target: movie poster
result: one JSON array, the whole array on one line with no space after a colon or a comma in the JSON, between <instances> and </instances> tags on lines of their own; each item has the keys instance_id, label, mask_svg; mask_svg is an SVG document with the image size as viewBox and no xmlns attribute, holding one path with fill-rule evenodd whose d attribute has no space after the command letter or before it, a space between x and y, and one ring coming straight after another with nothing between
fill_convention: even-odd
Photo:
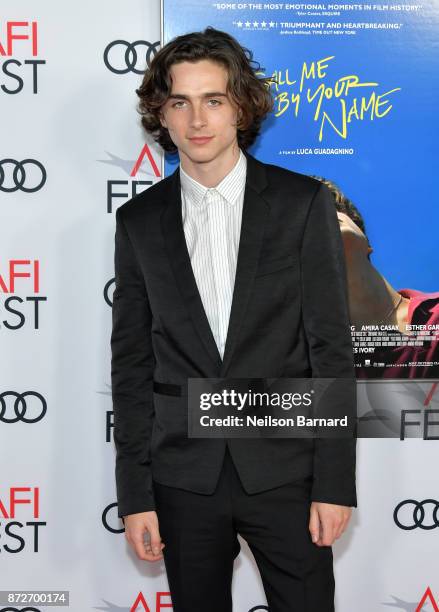
<instances>
[{"instance_id":1,"label":"movie poster","mask_svg":"<svg viewBox=\"0 0 439 612\"><path fill-rule=\"evenodd\" d=\"M275 107L251 153L263 161L280 165L324 181L332 192L345 248L353 345L358 379L433 379L439 377L439 208L436 196L437 155L436 144L438 139L436 109L439 78L439 55L436 42L439 23L439 4L431 1L420 4L398 3L339 4L329 3L215 2L203 0L162 0L162 39L164 43L182 33L203 29L209 25L227 31L253 52L261 76L271 76ZM168 159L165 173L172 172L178 160Z\"/></svg>"}]
</instances>

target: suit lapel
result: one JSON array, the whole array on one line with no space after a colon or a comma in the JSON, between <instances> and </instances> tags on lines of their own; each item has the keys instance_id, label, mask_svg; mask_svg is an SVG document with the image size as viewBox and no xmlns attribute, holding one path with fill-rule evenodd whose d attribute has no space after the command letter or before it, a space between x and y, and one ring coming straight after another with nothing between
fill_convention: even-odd
<instances>
[{"instance_id":1,"label":"suit lapel","mask_svg":"<svg viewBox=\"0 0 439 612\"><path fill-rule=\"evenodd\" d=\"M183 228L179 167L170 178L169 189L165 195L166 201L165 207L161 218L162 228L168 256L179 291L192 319L194 326L208 353L215 367L214 373L221 368L221 357L211 330L198 289L192 267ZM215 377L216 373L211 375Z\"/></svg>"},{"instance_id":2,"label":"suit lapel","mask_svg":"<svg viewBox=\"0 0 439 612\"><path fill-rule=\"evenodd\" d=\"M247 160L247 171L242 216L241 230L233 295L227 335L220 377L225 377L229 368L251 291L263 240L264 231L268 220L269 204L260 194L267 184L265 166L247 153L245 153Z\"/></svg>"},{"instance_id":3,"label":"suit lapel","mask_svg":"<svg viewBox=\"0 0 439 612\"><path fill-rule=\"evenodd\" d=\"M267 183L264 164L245 152L247 160L247 171L243 207L241 229L234 289L224 356L222 361L199 293L188 252L183 228L179 168L173 173L168 184L168 188L164 196L166 202L161 218L162 229L169 259L179 291L192 319L195 328L215 367L212 377L224 377L229 367L249 297L258 261L269 209L269 205L260 195Z\"/></svg>"}]
</instances>

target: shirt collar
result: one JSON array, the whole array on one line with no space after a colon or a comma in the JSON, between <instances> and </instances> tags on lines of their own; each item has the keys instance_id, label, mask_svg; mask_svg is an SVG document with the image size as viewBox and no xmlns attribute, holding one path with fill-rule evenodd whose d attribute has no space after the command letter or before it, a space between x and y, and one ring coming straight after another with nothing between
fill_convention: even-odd
<instances>
[{"instance_id":1,"label":"shirt collar","mask_svg":"<svg viewBox=\"0 0 439 612\"><path fill-rule=\"evenodd\" d=\"M245 185L247 165L247 159L240 148L240 155L238 161L232 169L221 181L214 189L231 205L235 204L237 199ZM193 203L199 207L202 203L205 195L209 188L206 187L188 175L182 168L180 163L180 177L181 187L185 196Z\"/></svg>"}]
</instances>

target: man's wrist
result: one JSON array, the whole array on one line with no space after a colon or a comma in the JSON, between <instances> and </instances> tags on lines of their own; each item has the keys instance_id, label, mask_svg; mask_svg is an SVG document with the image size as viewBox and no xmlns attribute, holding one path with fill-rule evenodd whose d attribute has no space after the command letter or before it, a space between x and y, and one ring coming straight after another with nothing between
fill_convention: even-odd
<instances>
[{"instance_id":1,"label":"man's wrist","mask_svg":"<svg viewBox=\"0 0 439 612\"><path fill-rule=\"evenodd\" d=\"M134 514L156 510L155 501L154 499L146 499L143 502L138 500L138 503L133 503L119 504L118 511L118 517L122 520L128 516Z\"/></svg>"}]
</instances>

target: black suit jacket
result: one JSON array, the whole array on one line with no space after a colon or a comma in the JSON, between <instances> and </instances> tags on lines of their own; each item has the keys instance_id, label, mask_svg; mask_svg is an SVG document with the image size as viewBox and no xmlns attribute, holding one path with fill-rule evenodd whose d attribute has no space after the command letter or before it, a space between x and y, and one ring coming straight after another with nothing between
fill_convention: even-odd
<instances>
[{"instance_id":1,"label":"black suit jacket","mask_svg":"<svg viewBox=\"0 0 439 612\"><path fill-rule=\"evenodd\" d=\"M115 288L113 300L112 359L112 385L116 455L116 481L119 516L155 509L152 481L205 494L213 493L220 471L227 442L245 489L251 494L312 475L312 500L355 506L355 439L204 439L187 437L187 396L175 397L154 392L153 381L187 387L188 377L232 378L323 377L354 378L353 355L348 314L344 253L334 202L326 186L307 176L261 162L247 153L247 173L235 284L224 357L220 357L193 275L182 223L179 170L121 206L116 213L115 256ZM356 406L346 406L346 412L354 411Z\"/></svg>"}]
</instances>

